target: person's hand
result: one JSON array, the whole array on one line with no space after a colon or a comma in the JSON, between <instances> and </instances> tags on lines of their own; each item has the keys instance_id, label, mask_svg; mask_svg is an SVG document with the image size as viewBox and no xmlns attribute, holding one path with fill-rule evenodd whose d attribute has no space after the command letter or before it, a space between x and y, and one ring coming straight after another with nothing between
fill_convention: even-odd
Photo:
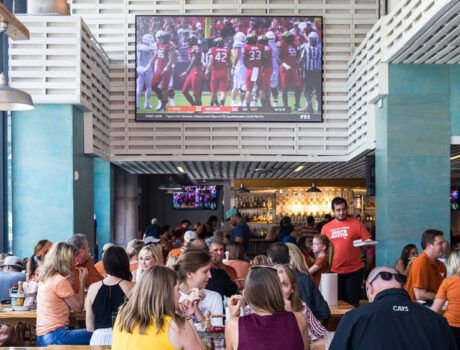
<instances>
[{"instance_id":1,"label":"person's hand","mask_svg":"<svg viewBox=\"0 0 460 350\"><path fill-rule=\"evenodd\" d=\"M204 291L197 288L192 288L191 293L188 295L187 300L192 303L195 302L197 303L204 299L206 297L206 293Z\"/></svg>"},{"instance_id":2,"label":"person's hand","mask_svg":"<svg viewBox=\"0 0 460 350\"><path fill-rule=\"evenodd\" d=\"M182 73L178 76L181 78L186 78L184 77L188 74L185 72Z\"/></svg>"},{"instance_id":3,"label":"person's hand","mask_svg":"<svg viewBox=\"0 0 460 350\"><path fill-rule=\"evenodd\" d=\"M211 263L214 265L218 265L220 263L221 259L221 257L215 252L210 252L209 254L211 259Z\"/></svg>"},{"instance_id":4,"label":"person's hand","mask_svg":"<svg viewBox=\"0 0 460 350\"><path fill-rule=\"evenodd\" d=\"M191 302L190 300L186 299L182 302L178 302L178 308L176 311L178 314L187 319L188 319L193 315L196 313L198 305L198 301Z\"/></svg>"},{"instance_id":5,"label":"person's hand","mask_svg":"<svg viewBox=\"0 0 460 350\"><path fill-rule=\"evenodd\" d=\"M290 300L288 299L284 299L284 305L285 311L290 312L294 311L292 309L292 304Z\"/></svg>"},{"instance_id":6,"label":"person's hand","mask_svg":"<svg viewBox=\"0 0 460 350\"><path fill-rule=\"evenodd\" d=\"M244 302L244 300L243 296L239 295L233 295L228 301L228 305L230 313L232 317L239 317L240 315L240 311L243 306Z\"/></svg>"},{"instance_id":7,"label":"person's hand","mask_svg":"<svg viewBox=\"0 0 460 350\"><path fill-rule=\"evenodd\" d=\"M80 283L84 284L86 281L88 277L88 270L86 268L82 267L77 267L77 268L79 272L79 277Z\"/></svg>"}]
</instances>

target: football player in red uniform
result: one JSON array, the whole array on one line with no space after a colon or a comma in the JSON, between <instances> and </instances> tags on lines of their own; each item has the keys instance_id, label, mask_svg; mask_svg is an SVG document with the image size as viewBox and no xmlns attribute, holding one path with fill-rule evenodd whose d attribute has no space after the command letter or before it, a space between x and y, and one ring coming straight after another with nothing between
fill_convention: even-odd
<instances>
[{"instance_id":1,"label":"football player in red uniform","mask_svg":"<svg viewBox=\"0 0 460 350\"><path fill-rule=\"evenodd\" d=\"M272 55L272 48L268 45L269 39L264 35L258 37L258 44L262 45L264 49L263 54L263 60L262 73L259 85L261 103L263 107L271 107L270 100L270 89L271 77L273 72Z\"/></svg>"},{"instance_id":2,"label":"football player in red uniform","mask_svg":"<svg viewBox=\"0 0 460 350\"><path fill-rule=\"evenodd\" d=\"M223 38L219 37L214 40L214 47L209 50L209 63L206 70L206 77L210 77L211 106L218 106L219 104L217 97L217 92L220 92L220 104L221 106L225 105L226 94L228 89L229 71L231 64L231 52L230 48L226 47Z\"/></svg>"},{"instance_id":3,"label":"football player in red uniform","mask_svg":"<svg viewBox=\"0 0 460 350\"><path fill-rule=\"evenodd\" d=\"M252 90L260 85L260 80L262 75L263 55L264 49L263 45L257 44L257 35L253 32L247 36L247 44L243 48L243 60L246 67L246 89L245 104L249 107L252 100L253 92L258 93Z\"/></svg>"},{"instance_id":4,"label":"football player in red uniform","mask_svg":"<svg viewBox=\"0 0 460 350\"><path fill-rule=\"evenodd\" d=\"M295 45L293 33L287 32L283 32L282 39L279 43L279 49L278 53L279 57L278 61L279 61L280 84L282 91L282 95L284 107L288 107L288 88L295 88L295 109L299 111L300 107L301 81L298 69L298 51Z\"/></svg>"},{"instance_id":5,"label":"football player in red uniform","mask_svg":"<svg viewBox=\"0 0 460 350\"><path fill-rule=\"evenodd\" d=\"M191 36L189 39L189 47L190 63L186 70L179 76L182 78L186 77L182 87L182 92L186 98L189 103L194 106L202 106L201 95L201 91L202 83L204 76L202 62L202 50L199 44L196 36ZM189 91L191 88L193 95L193 98Z\"/></svg>"},{"instance_id":6,"label":"football player in red uniform","mask_svg":"<svg viewBox=\"0 0 460 350\"><path fill-rule=\"evenodd\" d=\"M153 64L156 60L155 71L152 80L152 89L156 94L161 103L160 107L156 109L159 111L165 111L168 98L168 86L172 73L172 68L175 61L175 57L174 46L171 42L171 35L164 31L158 31L156 34L157 44L157 48L156 52L149 62L149 66L153 66ZM161 89L158 87L161 81Z\"/></svg>"}]
</instances>

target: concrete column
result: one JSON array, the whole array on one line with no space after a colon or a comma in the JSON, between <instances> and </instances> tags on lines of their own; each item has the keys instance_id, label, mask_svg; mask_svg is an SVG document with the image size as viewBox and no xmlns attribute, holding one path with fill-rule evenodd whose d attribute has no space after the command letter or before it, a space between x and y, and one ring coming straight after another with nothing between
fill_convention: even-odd
<instances>
[{"instance_id":1,"label":"concrete column","mask_svg":"<svg viewBox=\"0 0 460 350\"><path fill-rule=\"evenodd\" d=\"M128 173L119 167L115 167L115 241L117 245L126 246L127 242L137 237L138 229L137 191L138 187L137 180L137 176Z\"/></svg>"},{"instance_id":2,"label":"concrete column","mask_svg":"<svg viewBox=\"0 0 460 350\"><path fill-rule=\"evenodd\" d=\"M381 108L376 107L376 212L377 238L380 242L377 248L377 264L386 264L393 265L400 254L403 246L409 243L416 243L420 249L420 238L423 231L429 228L442 230L449 240L450 216L449 198L450 184L450 145L451 127L450 100L460 97L452 95L452 84L459 85L460 75L446 65L389 65L389 95L385 97Z\"/></svg>"}]
</instances>

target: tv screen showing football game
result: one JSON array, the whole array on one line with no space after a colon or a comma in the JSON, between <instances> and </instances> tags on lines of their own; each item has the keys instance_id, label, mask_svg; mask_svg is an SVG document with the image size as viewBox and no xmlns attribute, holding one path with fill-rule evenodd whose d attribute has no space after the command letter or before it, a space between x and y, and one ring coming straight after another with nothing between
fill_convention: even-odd
<instances>
[{"instance_id":1,"label":"tv screen showing football game","mask_svg":"<svg viewBox=\"0 0 460 350\"><path fill-rule=\"evenodd\" d=\"M322 17L287 17L261 16L257 17L233 16L136 16L136 121L243 121L322 122L322 68L323 62Z\"/></svg>"},{"instance_id":2,"label":"tv screen showing football game","mask_svg":"<svg viewBox=\"0 0 460 350\"><path fill-rule=\"evenodd\" d=\"M217 209L217 191L216 186L183 186L182 191L173 193L173 209L205 209L212 210Z\"/></svg>"}]
</instances>

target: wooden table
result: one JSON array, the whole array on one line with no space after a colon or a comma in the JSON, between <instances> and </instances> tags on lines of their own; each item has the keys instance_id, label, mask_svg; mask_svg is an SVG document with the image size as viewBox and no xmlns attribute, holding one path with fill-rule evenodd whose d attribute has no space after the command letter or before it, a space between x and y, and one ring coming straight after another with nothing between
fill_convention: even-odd
<instances>
[{"instance_id":1,"label":"wooden table","mask_svg":"<svg viewBox=\"0 0 460 350\"><path fill-rule=\"evenodd\" d=\"M340 320L344 314L356 308L352 305L345 302L346 301L339 300L337 304L338 305L330 306L331 316L329 320L328 325L327 327L328 331L335 331Z\"/></svg>"}]
</instances>

